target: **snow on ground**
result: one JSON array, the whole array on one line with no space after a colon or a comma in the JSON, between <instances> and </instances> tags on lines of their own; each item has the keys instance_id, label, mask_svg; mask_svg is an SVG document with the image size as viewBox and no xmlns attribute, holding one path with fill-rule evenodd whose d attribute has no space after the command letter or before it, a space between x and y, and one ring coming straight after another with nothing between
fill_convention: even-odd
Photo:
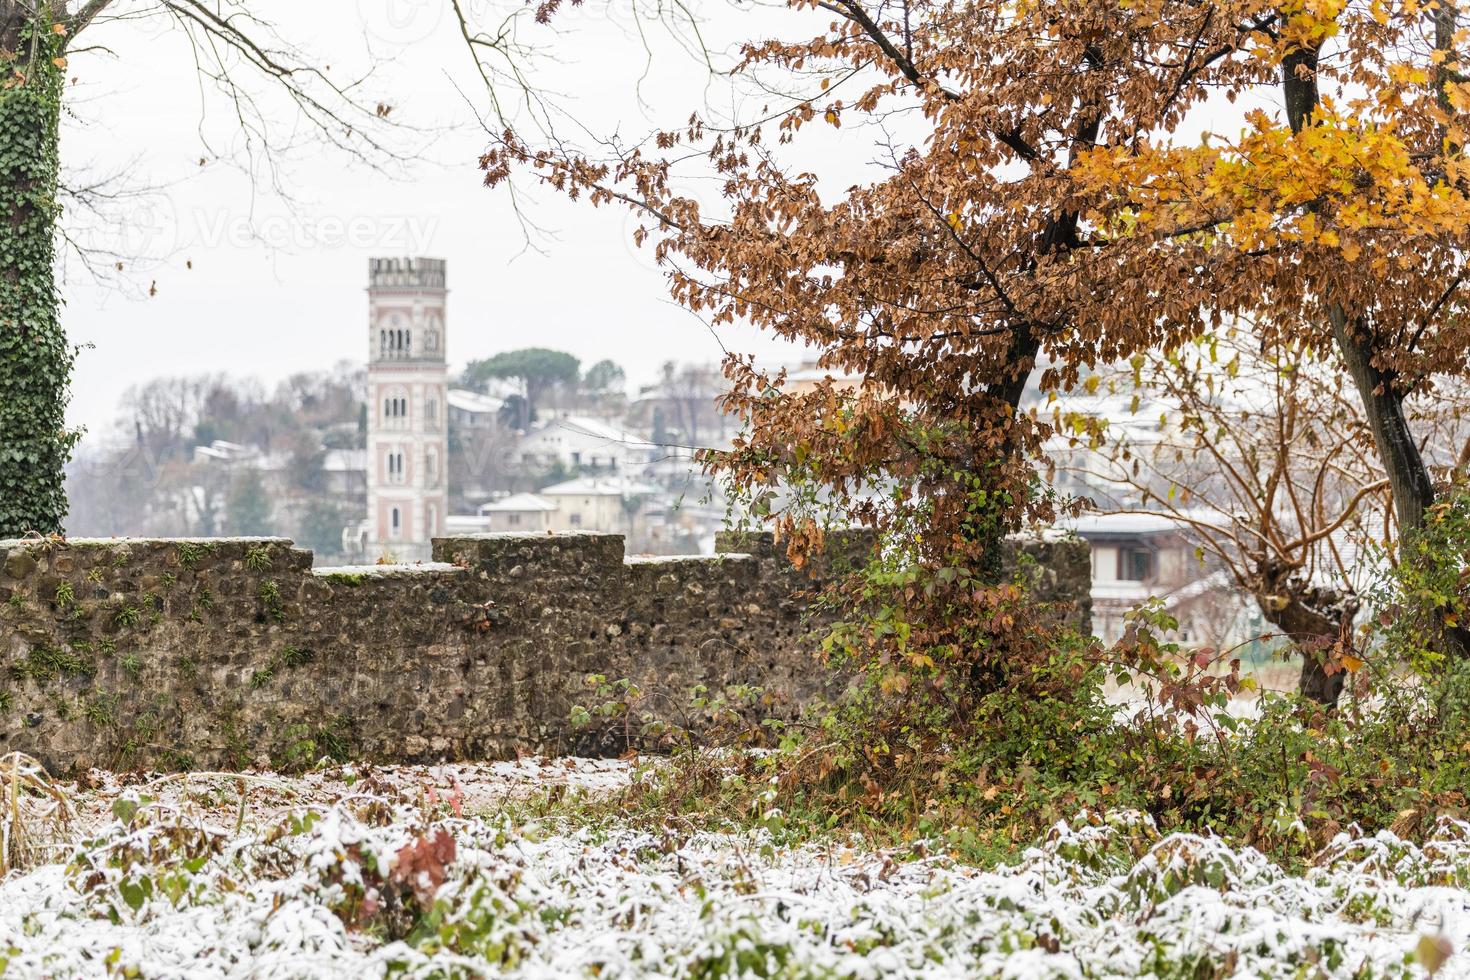
<instances>
[{"instance_id":1,"label":"snow on ground","mask_svg":"<svg viewBox=\"0 0 1470 980\"><path fill-rule=\"evenodd\" d=\"M899 853L839 844L784 846L764 832L729 834L513 823L508 815L467 805L474 781L491 805L547 777L602 788L627 775L614 763L571 763L336 772L282 783L276 800L241 814L220 781L219 800L197 790L154 798L94 777L111 818L93 815L87 837L56 862L0 880L0 956L6 977L476 977L747 977L1424 976L1420 963L1449 954L1438 976L1470 976L1470 908L1470 823L1445 822L1434 840L1418 847L1384 833L1364 840L1342 834L1306 876L1290 877L1257 853L1196 836L1159 837L1143 819L1081 816L1006 869L975 870L915 847Z\"/></svg>"},{"instance_id":2,"label":"snow on ground","mask_svg":"<svg viewBox=\"0 0 1470 980\"><path fill-rule=\"evenodd\" d=\"M235 820L242 791L246 796L249 818L256 821L303 806L322 807L366 792L413 799L447 798L459 791L461 811L472 815L500 810L507 802L558 786L590 793L609 792L627 786L632 764L616 759L544 758L529 757L514 761L445 764L428 766L342 766L313 771L299 777L246 773L236 777L220 774L180 774L157 776L91 770L77 785L65 784L78 804L79 825L86 830L111 820L113 800L125 793L142 794L160 805Z\"/></svg>"}]
</instances>

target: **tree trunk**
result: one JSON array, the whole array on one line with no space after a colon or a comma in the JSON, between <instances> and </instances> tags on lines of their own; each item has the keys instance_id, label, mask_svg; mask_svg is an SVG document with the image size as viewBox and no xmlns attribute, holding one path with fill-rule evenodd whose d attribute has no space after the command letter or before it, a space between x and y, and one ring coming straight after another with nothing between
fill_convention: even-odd
<instances>
[{"instance_id":1,"label":"tree trunk","mask_svg":"<svg viewBox=\"0 0 1470 980\"><path fill-rule=\"evenodd\" d=\"M1395 389L1395 378L1374 364L1374 351L1370 338L1333 297L1332 283L1327 284L1328 319L1337 346L1357 390L1392 491L1401 534L1422 524L1424 513L1436 498L1430 474L1413 438L1402 406L1403 394ZM1320 102L1317 80L1318 50L1304 47L1289 54L1282 63L1283 92L1289 125L1298 134L1310 121Z\"/></svg>"},{"instance_id":2,"label":"tree trunk","mask_svg":"<svg viewBox=\"0 0 1470 980\"><path fill-rule=\"evenodd\" d=\"M1014 427L1020 417L1020 405L1040 348L1039 339L1029 325L1020 325L1014 328L1006 358L1006 369L1011 373L986 386L986 394L1008 408L1010 424ZM973 530L971 540L978 543L978 572L981 581L989 585L1000 585L1005 579L1005 540L1011 528L1007 522L998 519L992 522L981 521ZM994 465L1004 466L1009 461L1017 458L1026 450L1018 436L1013 430L1004 436L999 447L975 452L974 459L983 459L988 452ZM988 478L982 476L981 482L984 486Z\"/></svg>"},{"instance_id":3,"label":"tree trunk","mask_svg":"<svg viewBox=\"0 0 1470 980\"><path fill-rule=\"evenodd\" d=\"M77 436L66 431L65 416L74 351L67 342L60 323L60 300L54 268L58 216L58 135L63 77L63 36L53 33L45 13L31 14L15 2L0 1L0 45L13 56L6 69L15 71L0 90L0 537L60 533L66 510L63 469Z\"/></svg>"},{"instance_id":4,"label":"tree trunk","mask_svg":"<svg viewBox=\"0 0 1470 980\"><path fill-rule=\"evenodd\" d=\"M1435 491L1429 471L1409 428L1401 393L1395 390L1392 378L1372 364L1372 348L1339 306L1333 305L1328 311L1335 341L1357 389L1380 457L1390 483L1400 533L1422 526L1425 513L1435 501Z\"/></svg>"},{"instance_id":5,"label":"tree trunk","mask_svg":"<svg viewBox=\"0 0 1470 980\"><path fill-rule=\"evenodd\" d=\"M1337 670L1329 674L1326 669L1326 653L1349 638L1359 607L1356 597L1332 589L1313 586L1278 565L1260 568L1254 595L1266 619L1290 639L1300 650L1304 658L1298 687L1301 694L1330 708L1336 708L1346 679L1344 671Z\"/></svg>"}]
</instances>

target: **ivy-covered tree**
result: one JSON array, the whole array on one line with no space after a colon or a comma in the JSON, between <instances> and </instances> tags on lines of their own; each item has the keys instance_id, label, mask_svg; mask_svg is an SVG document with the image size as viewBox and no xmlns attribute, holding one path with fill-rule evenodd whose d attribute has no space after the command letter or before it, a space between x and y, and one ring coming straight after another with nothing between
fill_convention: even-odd
<instances>
[{"instance_id":1,"label":"ivy-covered tree","mask_svg":"<svg viewBox=\"0 0 1470 980\"><path fill-rule=\"evenodd\" d=\"M60 324L60 299L55 276L55 230L59 176L58 136L68 27L44 10L28 17L19 16L22 3L0 1L0 55L8 76L0 85L0 537L59 531L66 509L62 471L78 436L66 428L65 411L74 354Z\"/></svg>"},{"instance_id":2,"label":"ivy-covered tree","mask_svg":"<svg viewBox=\"0 0 1470 980\"><path fill-rule=\"evenodd\" d=\"M67 511L62 471L79 437L64 421L76 351L68 342L61 321L61 295L55 272L58 225L61 216L59 131L69 54L85 33L89 50L104 50L108 22L151 18L167 22L190 51L205 88L214 90L232 114L244 153L257 158L300 141L307 132L323 144L376 163L405 158L384 135L390 108L363 95L361 78L342 81L290 43L241 0L0 0L0 261L0 537L60 533Z\"/></svg>"}]
</instances>

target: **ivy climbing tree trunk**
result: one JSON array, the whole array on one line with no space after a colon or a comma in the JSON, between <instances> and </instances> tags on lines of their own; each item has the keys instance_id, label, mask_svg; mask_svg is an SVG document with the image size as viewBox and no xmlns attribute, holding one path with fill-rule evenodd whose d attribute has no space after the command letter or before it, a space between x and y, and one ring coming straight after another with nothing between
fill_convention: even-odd
<instances>
[{"instance_id":1,"label":"ivy climbing tree trunk","mask_svg":"<svg viewBox=\"0 0 1470 980\"><path fill-rule=\"evenodd\" d=\"M44 7L38 14L14 2L0 1L0 53L6 76L0 84L0 537L60 533L66 512L63 469L78 436L66 428L65 415L74 353L60 324L60 299L55 272L59 168L58 137L64 70L64 30L54 27Z\"/></svg>"}]
</instances>

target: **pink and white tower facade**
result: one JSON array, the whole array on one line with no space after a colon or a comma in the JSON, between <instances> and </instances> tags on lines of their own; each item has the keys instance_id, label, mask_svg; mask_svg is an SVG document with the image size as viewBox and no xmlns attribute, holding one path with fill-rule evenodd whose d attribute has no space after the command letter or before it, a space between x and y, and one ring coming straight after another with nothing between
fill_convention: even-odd
<instances>
[{"instance_id":1,"label":"pink and white tower facade","mask_svg":"<svg viewBox=\"0 0 1470 980\"><path fill-rule=\"evenodd\" d=\"M403 560L427 559L432 537L442 535L448 510L447 471L447 410L448 376L446 357L446 262L439 259L370 259L367 460L368 515L367 534L370 548Z\"/></svg>"}]
</instances>

